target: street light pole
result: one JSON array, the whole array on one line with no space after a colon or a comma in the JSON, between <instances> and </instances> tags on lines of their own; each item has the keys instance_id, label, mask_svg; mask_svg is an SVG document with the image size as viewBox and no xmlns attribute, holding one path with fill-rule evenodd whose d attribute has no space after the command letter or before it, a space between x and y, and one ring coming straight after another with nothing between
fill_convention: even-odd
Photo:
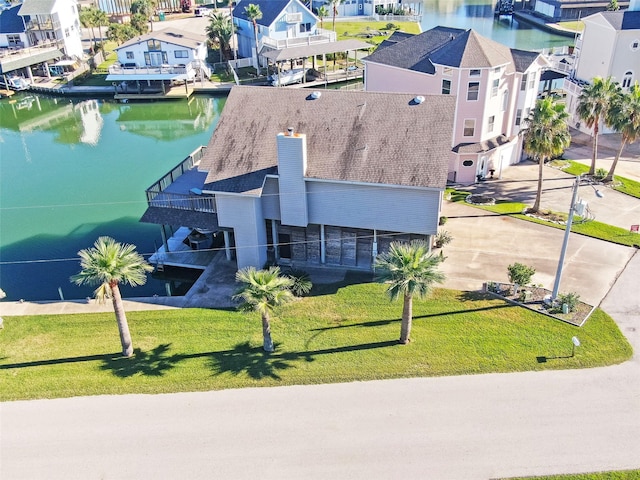
<instances>
[{"instance_id":1,"label":"street light pole","mask_svg":"<svg viewBox=\"0 0 640 480\"><path fill-rule=\"evenodd\" d=\"M556 274L551 298L553 302L557 297L563 270L564 261L565 257L574 214L578 191L582 179L581 175L577 175L575 180L573 188L572 198L568 215L563 242Z\"/></svg>"},{"instance_id":2,"label":"street light pole","mask_svg":"<svg viewBox=\"0 0 640 480\"><path fill-rule=\"evenodd\" d=\"M566 224L565 232L558 265L551 298L552 302L555 301L558 295L560 283L562 275L565 257L574 216L576 206L578 191L580 185L583 179L582 175L577 175L573 187L572 198ZM595 193L598 198L605 196L590 183L590 184L595 191Z\"/></svg>"}]
</instances>

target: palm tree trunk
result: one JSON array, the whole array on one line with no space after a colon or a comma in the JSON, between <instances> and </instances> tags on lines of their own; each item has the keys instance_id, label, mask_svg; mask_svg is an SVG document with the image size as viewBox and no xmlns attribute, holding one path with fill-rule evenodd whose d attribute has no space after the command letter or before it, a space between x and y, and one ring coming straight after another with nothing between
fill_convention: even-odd
<instances>
[{"instance_id":1,"label":"palm tree trunk","mask_svg":"<svg viewBox=\"0 0 640 480\"><path fill-rule=\"evenodd\" d=\"M261 75L260 74L259 58L258 49L258 41L257 22L256 24L254 20L254 38L255 42L256 60L256 68L257 76Z\"/></svg>"},{"instance_id":2,"label":"palm tree trunk","mask_svg":"<svg viewBox=\"0 0 640 480\"><path fill-rule=\"evenodd\" d=\"M112 292L112 300L120 336L123 356L130 357L133 355L133 350L132 341L124 308L118 284L117 282L111 282L110 285Z\"/></svg>"},{"instance_id":3,"label":"palm tree trunk","mask_svg":"<svg viewBox=\"0 0 640 480\"><path fill-rule=\"evenodd\" d=\"M542 191L543 177L543 173L544 165L546 157L542 156L539 160L539 164L538 181L536 198L533 206L531 210L533 213L538 212L540 208Z\"/></svg>"},{"instance_id":4,"label":"palm tree trunk","mask_svg":"<svg viewBox=\"0 0 640 480\"><path fill-rule=\"evenodd\" d=\"M609 171L603 182L609 182L613 181L615 169L620 158L622 154L627 142L627 138L623 135L622 137L621 144L619 151L618 151Z\"/></svg>"},{"instance_id":5,"label":"palm tree trunk","mask_svg":"<svg viewBox=\"0 0 640 480\"><path fill-rule=\"evenodd\" d=\"M408 294L404 294L404 298L403 311L401 325L401 333L399 343L404 344L408 344L410 340L410 336L412 325L412 296Z\"/></svg>"},{"instance_id":6,"label":"palm tree trunk","mask_svg":"<svg viewBox=\"0 0 640 480\"><path fill-rule=\"evenodd\" d=\"M593 140L593 144L592 159L589 171L589 175L595 175L596 168L597 154L598 148L599 118L596 118L594 125Z\"/></svg>"},{"instance_id":7,"label":"palm tree trunk","mask_svg":"<svg viewBox=\"0 0 640 480\"><path fill-rule=\"evenodd\" d=\"M267 313L262 315L263 344L263 349L267 352L274 352L274 347L273 342L271 336L269 317Z\"/></svg>"}]
</instances>

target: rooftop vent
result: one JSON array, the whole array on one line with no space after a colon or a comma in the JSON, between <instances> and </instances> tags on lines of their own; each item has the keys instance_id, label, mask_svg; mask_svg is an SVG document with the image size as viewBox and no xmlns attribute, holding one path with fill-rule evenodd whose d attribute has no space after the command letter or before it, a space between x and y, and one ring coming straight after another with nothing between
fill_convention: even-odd
<instances>
[{"instance_id":1,"label":"rooftop vent","mask_svg":"<svg viewBox=\"0 0 640 480\"><path fill-rule=\"evenodd\" d=\"M287 136L293 136L294 134L294 128L292 127L288 127L287 132Z\"/></svg>"},{"instance_id":2,"label":"rooftop vent","mask_svg":"<svg viewBox=\"0 0 640 480\"><path fill-rule=\"evenodd\" d=\"M319 91L315 91L310 94L310 98L315 100L321 97L321 92Z\"/></svg>"},{"instance_id":3,"label":"rooftop vent","mask_svg":"<svg viewBox=\"0 0 640 480\"><path fill-rule=\"evenodd\" d=\"M425 97L423 96L417 96L413 98L413 103L418 105L424 102L425 101Z\"/></svg>"}]
</instances>

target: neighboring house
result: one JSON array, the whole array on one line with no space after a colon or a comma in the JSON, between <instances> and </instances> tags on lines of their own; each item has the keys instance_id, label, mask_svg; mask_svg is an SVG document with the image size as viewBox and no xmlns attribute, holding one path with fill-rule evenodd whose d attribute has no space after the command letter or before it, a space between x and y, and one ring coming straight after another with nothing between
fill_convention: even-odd
<instances>
[{"instance_id":1,"label":"neighboring house","mask_svg":"<svg viewBox=\"0 0 640 480\"><path fill-rule=\"evenodd\" d=\"M22 4L8 9L0 13L0 71L5 74L11 72L30 78L34 77L32 70L37 69L41 75L50 76L50 67L58 60L74 63L83 59L83 52L78 12L75 0L25 0Z\"/></svg>"},{"instance_id":2,"label":"neighboring house","mask_svg":"<svg viewBox=\"0 0 640 480\"><path fill-rule=\"evenodd\" d=\"M496 173L499 177L502 170L521 160L522 142L520 131L524 120L536 102L541 71L547 63L541 55L535 52L512 49L484 37L473 31L444 27L436 27L418 35L395 33L371 55L365 58L365 91L400 92L431 95L438 94L450 95L455 98L456 106L455 125L450 138L452 150L449 155L448 181L459 183L469 183Z\"/></svg>"},{"instance_id":3,"label":"neighboring house","mask_svg":"<svg viewBox=\"0 0 640 480\"><path fill-rule=\"evenodd\" d=\"M332 91L312 92L301 89L266 89L262 87L234 87L227 100L216 129L197 168L186 171L179 166L147 191L149 207L140 221L168 226L185 226L200 232L222 232L229 258L235 253L238 268L249 266L262 268L268 260L283 264L336 266L370 269L377 254L386 250L392 240L424 239L429 242L437 232L446 178L448 155L456 102L452 96L440 95L425 99L406 94Z\"/></svg>"},{"instance_id":4,"label":"neighboring house","mask_svg":"<svg viewBox=\"0 0 640 480\"><path fill-rule=\"evenodd\" d=\"M345 0L337 6L337 15L350 17L353 16L370 16L390 14L405 16L417 16L421 14L423 6L422 2L412 2L405 0L399 0L395 1L387 0ZM330 13L329 19L332 19L332 7L327 0L313 0L312 5L315 12L321 6L325 6ZM379 20L384 21L385 17L381 16Z\"/></svg>"},{"instance_id":5,"label":"neighboring house","mask_svg":"<svg viewBox=\"0 0 640 480\"><path fill-rule=\"evenodd\" d=\"M599 12L605 11L609 5L610 0L534 0L533 9L537 14L543 18L556 22L560 21L577 20ZM630 0L618 0L618 4L621 9L629 7Z\"/></svg>"},{"instance_id":6,"label":"neighboring house","mask_svg":"<svg viewBox=\"0 0 640 480\"><path fill-rule=\"evenodd\" d=\"M211 74L206 62L207 53L206 36L176 29L167 29L135 37L116 48L118 63L109 67L109 74L106 81L121 82L135 81L160 82L164 87L164 82L187 82L204 77L208 78Z\"/></svg>"},{"instance_id":7,"label":"neighboring house","mask_svg":"<svg viewBox=\"0 0 640 480\"><path fill-rule=\"evenodd\" d=\"M596 76L606 78L610 76L624 88L629 88L636 81L640 81L640 0L636 0L628 10L600 12L583 19L585 28L576 42L575 51L575 69L571 76L564 81L564 88L567 93L567 106L572 119L572 125L586 132L591 132L581 122L575 113L577 102L583 86L591 81Z\"/></svg>"}]
</instances>

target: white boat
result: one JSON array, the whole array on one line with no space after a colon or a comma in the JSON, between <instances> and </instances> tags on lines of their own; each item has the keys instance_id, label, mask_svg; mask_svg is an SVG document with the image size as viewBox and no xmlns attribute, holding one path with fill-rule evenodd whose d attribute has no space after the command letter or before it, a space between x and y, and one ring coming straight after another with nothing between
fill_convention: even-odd
<instances>
[{"instance_id":1,"label":"white boat","mask_svg":"<svg viewBox=\"0 0 640 480\"><path fill-rule=\"evenodd\" d=\"M0 75L0 87L6 88L17 91L27 90L30 86L29 81L20 76L14 75Z\"/></svg>"},{"instance_id":2,"label":"white boat","mask_svg":"<svg viewBox=\"0 0 640 480\"><path fill-rule=\"evenodd\" d=\"M305 75L308 69L295 69L282 71L278 74L273 74L267 78L272 86L283 86L302 82Z\"/></svg>"}]
</instances>

